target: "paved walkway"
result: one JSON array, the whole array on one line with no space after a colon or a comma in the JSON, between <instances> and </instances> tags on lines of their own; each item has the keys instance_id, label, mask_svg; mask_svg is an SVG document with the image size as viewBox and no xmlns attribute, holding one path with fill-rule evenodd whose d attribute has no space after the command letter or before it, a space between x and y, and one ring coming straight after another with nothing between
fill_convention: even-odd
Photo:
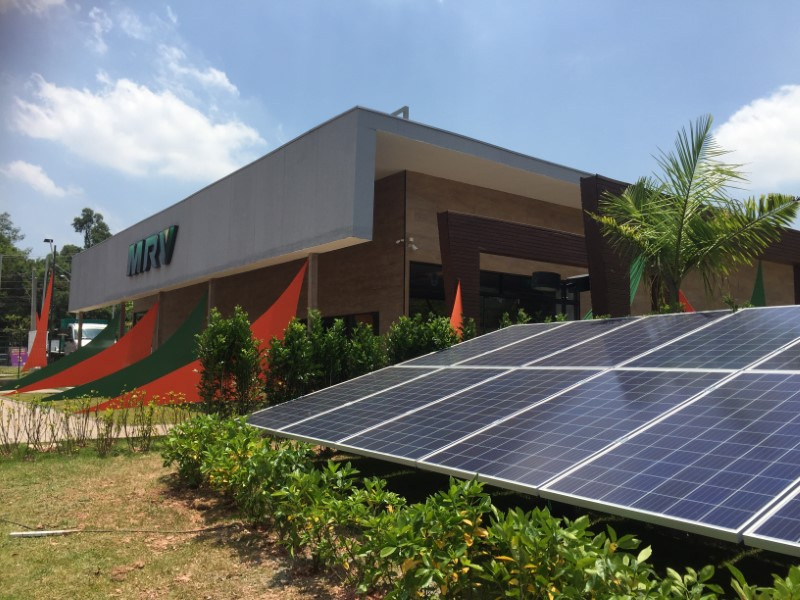
<instances>
[{"instance_id":1,"label":"paved walkway","mask_svg":"<svg viewBox=\"0 0 800 600\"><path fill-rule=\"evenodd\" d=\"M68 415L62 411L43 405L32 405L31 403L16 401L6 396L0 398L0 445L27 443L44 448L56 442L71 439L76 440L97 438L99 429L97 416L93 413L88 413ZM121 438L138 435L138 429L129 425L125 427L115 428L114 437ZM156 436L165 435L173 425L163 424L156 424L151 435Z\"/></svg>"}]
</instances>

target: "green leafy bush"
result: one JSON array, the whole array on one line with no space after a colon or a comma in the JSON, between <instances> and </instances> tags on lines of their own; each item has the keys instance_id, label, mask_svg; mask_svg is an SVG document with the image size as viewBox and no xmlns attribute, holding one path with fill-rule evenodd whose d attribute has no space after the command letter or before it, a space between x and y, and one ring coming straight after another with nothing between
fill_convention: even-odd
<instances>
[{"instance_id":1,"label":"green leafy bush","mask_svg":"<svg viewBox=\"0 0 800 600\"><path fill-rule=\"evenodd\" d=\"M260 348L260 341L253 337L247 313L237 305L231 317L225 319L215 307L211 309L208 327L196 337L197 354L201 364L201 379L198 389L204 410L225 415L230 414L246 414L263 402L263 354Z\"/></svg>"},{"instance_id":2,"label":"green leafy bush","mask_svg":"<svg viewBox=\"0 0 800 600\"><path fill-rule=\"evenodd\" d=\"M389 363L393 364L411 359L421 355L449 347L458 342L457 333L453 330L448 317L438 317L431 313L425 320L419 313L410 318L403 316L393 323L386 337L387 352Z\"/></svg>"},{"instance_id":3,"label":"green leafy bush","mask_svg":"<svg viewBox=\"0 0 800 600\"><path fill-rule=\"evenodd\" d=\"M269 404L276 404L335 384L385 366L386 360L383 339L375 335L369 326L360 323L348 336L343 320L337 318L331 327L324 327L320 313L311 310L307 325L295 320L286 328L283 340L273 339L267 352L268 371L266 391Z\"/></svg>"},{"instance_id":4,"label":"green leafy bush","mask_svg":"<svg viewBox=\"0 0 800 600\"><path fill-rule=\"evenodd\" d=\"M223 419L216 415L199 415L173 428L166 438L162 452L165 467L176 464L179 477L187 484L193 487L199 486L205 480L201 467L203 463L205 453L212 449L220 435Z\"/></svg>"}]
</instances>

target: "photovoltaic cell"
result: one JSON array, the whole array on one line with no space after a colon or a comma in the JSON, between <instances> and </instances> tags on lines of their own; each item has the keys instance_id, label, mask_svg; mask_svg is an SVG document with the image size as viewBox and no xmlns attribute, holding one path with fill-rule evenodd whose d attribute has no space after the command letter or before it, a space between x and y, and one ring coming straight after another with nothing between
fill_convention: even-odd
<instances>
[{"instance_id":1,"label":"photovoltaic cell","mask_svg":"<svg viewBox=\"0 0 800 600\"><path fill-rule=\"evenodd\" d=\"M740 369L800 337L800 306L766 309L747 309L740 311L728 318L715 322L712 326L694 333L676 342L632 362L629 366L649 368L707 368Z\"/></svg>"},{"instance_id":2,"label":"photovoltaic cell","mask_svg":"<svg viewBox=\"0 0 800 600\"><path fill-rule=\"evenodd\" d=\"M334 443L404 412L421 407L431 402L497 375L503 371L490 369L465 369L451 368L438 371L428 376L379 393L329 413L286 427L283 431L306 438Z\"/></svg>"},{"instance_id":3,"label":"photovoltaic cell","mask_svg":"<svg viewBox=\"0 0 800 600\"><path fill-rule=\"evenodd\" d=\"M249 424L275 431L300 420L376 392L408 381L419 376L432 373L435 369L405 369L390 367L362 376L296 399L256 412L247 419Z\"/></svg>"},{"instance_id":4,"label":"photovoltaic cell","mask_svg":"<svg viewBox=\"0 0 800 600\"><path fill-rule=\"evenodd\" d=\"M461 363L464 366L498 366L517 367L538 359L599 334L604 333L620 326L629 321L621 319L605 319L568 322L564 326L555 328L541 335L528 339Z\"/></svg>"},{"instance_id":5,"label":"photovoltaic cell","mask_svg":"<svg viewBox=\"0 0 800 600\"><path fill-rule=\"evenodd\" d=\"M758 366L757 369L780 370L785 370L800 371L800 343L797 343L776 355Z\"/></svg>"},{"instance_id":6,"label":"photovoltaic cell","mask_svg":"<svg viewBox=\"0 0 800 600\"><path fill-rule=\"evenodd\" d=\"M722 374L631 371L610 371L525 412L473 436L426 459L428 463L513 481L536 487L602 449L720 380Z\"/></svg>"},{"instance_id":7,"label":"photovoltaic cell","mask_svg":"<svg viewBox=\"0 0 800 600\"><path fill-rule=\"evenodd\" d=\"M522 370L512 372L396 420L390 422L346 440L349 446L410 458L415 460L498 420L528 407L554 393L592 375L591 371L579 370L542 370L528 371Z\"/></svg>"},{"instance_id":8,"label":"photovoltaic cell","mask_svg":"<svg viewBox=\"0 0 800 600\"><path fill-rule=\"evenodd\" d=\"M745 534L744 538L746 543L751 546L788 552L800 557L800 494L796 492L783 503L770 515Z\"/></svg>"},{"instance_id":9,"label":"photovoltaic cell","mask_svg":"<svg viewBox=\"0 0 800 600\"><path fill-rule=\"evenodd\" d=\"M542 323L530 324L515 325L492 332L455 345L447 349L407 361L402 365L423 366L448 366L477 356L481 354L564 325L563 323L546 324Z\"/></svg>"},{"instance_id":10,"label":"photovoltaic cell","mask_svg":"<svg viewBox=\"0 0 800 600\"><path fill-rule=\"evenodd\" d=\"M514 326L437 353L361 377L252 415L250 423L274 432L445 472L475 474L492 483L535 492L547 497L721 537L800 556L800 306L794 306L720 313Z\"/></svg>"},{"instance_id":11,"label":"photovoltaic cell","mask_svg":"<svg viewBox=\"0 0 800 600\"><path fill-rule=\"evenodd\" d=\"M686 314L653 316L641 319L632 324L539 361L535 362L535 366L554 366L569 367L592 366L611 367L643 353L686 333L710 323L721 316L723 312L710 312Z\"/></svg>"},{"instance_id":12,"label":"photovoltaic cell","mask_svg":"<svg viewBox=\"0 0 800 600\"><path fill-rule=\"evenodd\" d=\"M690 521L714 530L738 531L800 475L800 375L777 373L742 373L730 381L572 473L547 486L548 490L567 497L588 499L633 510L647 511L683 521Z\"/></svg>"}]
</instances>

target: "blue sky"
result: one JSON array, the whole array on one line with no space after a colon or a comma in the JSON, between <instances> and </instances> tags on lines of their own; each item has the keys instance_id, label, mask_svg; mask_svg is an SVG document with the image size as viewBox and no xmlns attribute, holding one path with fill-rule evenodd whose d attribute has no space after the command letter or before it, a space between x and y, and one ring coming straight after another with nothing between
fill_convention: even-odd
<instances>
[{"instance_id":1,"label":"blue sky","mask_svg":"<svg viewBox=\"0 0 800 600\"><path fill-rule=\"evenodd\" d=\"M70 224L85 205L102 213L114 233L179 200L324 121L356 105L389 112L409 104L412 119L544 159L630 182L655 169L654 152L672 145L676 131L704 113L714 114L718 139L736 162L746 163L751 183L742 196L773 191L800 195L800 3L793 1L562 2L465 0L243 1L222 4L196 1L76 2L69 0L0 0L0 211L8 211L36 257L48 251L42 238L81 245Z\"/></svg>"}]
</instances>

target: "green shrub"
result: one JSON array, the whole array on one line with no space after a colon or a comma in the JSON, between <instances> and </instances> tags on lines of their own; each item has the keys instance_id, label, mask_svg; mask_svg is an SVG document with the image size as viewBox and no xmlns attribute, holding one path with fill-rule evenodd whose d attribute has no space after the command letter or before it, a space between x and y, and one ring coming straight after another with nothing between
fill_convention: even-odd
<instances>
[{"instance_id":1,"label":"green shrub","mask_svg":"<svg viewBox=\"0 0 800 600\"><path fill-rule=\"evenodd\" d=\"M205 454L220 435L222 420L218 415L199 415L173 428L166 438L162 452L165 468L176 463L179 477L189 486L196 487L202 483L204 478L201 468Z\"/></svg>"},{"instance_id":2,"label":"green shrub","mask_svg":"<svg viewBox=\"0 0 800 600\"><path fill-rule=\"evenodd\" d=\"M415 596L421 593L460 598L467 597L474 589L472 572L482 570L476 559L480 558L484 538L488 534L482 523L491 506L491 498L482 491L482 484L476 481L456 481L451 479L448 490L436 493L424 502L411 505L396 513L391 525L375 532L370 545L366 550L378 559L377 570L382 573L380 583L391 586L388 597L395 598ZM364 580L361 589L377 581Z\"/></svg>"},{"instance_id":3,"label":"green shrub","mask_svg":"<svg viewBox=\"0 0 800 600\"><path fill-rule=\"evenodd\" d=\"M306 325L294 319L285 329L283 340L273 338L267 351L268 371L266 389L268 404L276 404L305 394L312 390L317 377L313 346Z\"/></svg>"},{"instance_id":4,"label":"green shrub","mask_svg":"<svg viewBox=\"0 0 800 600\"><path fill-rule=\"evenodd\" d=\"M424 320L421 314L416 314L411 318L402 316L392 324L386 338L387 355L389 363L393 364L409 360L418 356L449 347L458 342L457 333L453 330L448 317L437 317L432 313Z\"/></svg>"},{"instance_id":5,"label":"green shrub","mask_svg":"<svg viewBox=\"0 0 800 600\"><path fill-rule=\"evenodd\" d=\"M201 380L198 388L201 399L201 406L204 410L225 415L236 414L247 414L264 401L263 390L263 354L260 348L260 341L253 337L247 313L237 305L231 318L224 318L216 308L211 309L208 327L196 337L197 354L201 364Z\"/></svg>"},{"instance_id":6,"label":"green shrub","mask_svg":"<svg viewBox=\"0 0 800 600\"><path fill-rule=\"evenodd\" d=\"M326 328L318 311L310 311L308 326L293 320L285 331L283 340L273 339L267 352L268 373L266 392L270 404L275 404L310 393L385 366L386 356L382 338L374 334L369 326L360 323L348 336L343 320L337 318L331 326Z\"/></svg>"},{"instance_id":7,"label":"green shrub","mask_svg":"<svg viewBox=\"0 0 800 600\"><path fill-rule=\"evenodd\" d=\"M279 488L272 493L274 500L274 522L278 530L281 542L293 556L305 549L309 550L315 565L329 564L334 563L337 555L334 540L336 523L329 508L333 502L347 498L355 487L355 477L358 473L349 462L345 464L328 461L323 468L306 471L295 470L289 473Z\"/></svg>"},{"instance_id":8,"label":"green shrub","mask_svg":"<svg viewBox=\"0 0 800 600\"><path fill-rule=\"evenodd\" d=\"M291 474L309 472L313 470L313 452L310 445L290 440L272 441L262 437L259 443L254 444L249 448L250 456L240 463L239 469L230 478L231 493L243 516L253 523L263 523L272 520L277 500L274 492L284 487Z\"/></svg>"},{"instance_id":9,"label":"green shrub","mask_svg":"<svg viewBox=\"0 0 800 600\"><path fill-rule=\"evenodd\" d=\"M530 323L533 319L523 308L519 308L512 318L507 311L501 314L499 325L499 328L504 328L516 324L525 324ZM550 322L547 316L543 321ZM551 321L552 317L549 317Z\"/></svg>"},{"instance_id":10,"label":"green shrub","mask_svg":"<svg viewBox=\"0 0 800 600\"><path fill-rule=\"evenodd\" d=\"M384 337L374 334L372 327L363 323L358 323L356 327L352 330L348 345L346 362L347 366L347 378L353 378L381 368L387 365L387 360Z\"/></svg>"}]
</instances>

